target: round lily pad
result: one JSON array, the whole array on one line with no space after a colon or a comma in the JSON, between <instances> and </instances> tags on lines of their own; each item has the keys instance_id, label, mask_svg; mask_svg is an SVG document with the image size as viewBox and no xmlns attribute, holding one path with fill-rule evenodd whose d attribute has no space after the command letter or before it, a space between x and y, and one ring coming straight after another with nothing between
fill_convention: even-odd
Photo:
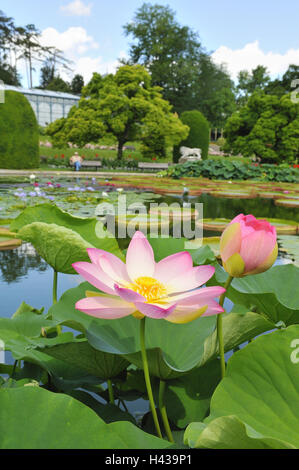
<instances>
[{"instance_id":1,"label":"round lily pad","mask_svg":"<svg viewBox=\"0 0 299 470\"><path fill-rule=\"evenodd\" d=\"M135 214L129 214L125 215L121 215L115 218L118 225L125 226L136 221L136 227L138 223L139 229L140 231L144 228L150 228L148 227L156 228L167 227L170 222L167 217L159 217L154 215L142 214L141 215Z\"/></svg>"},{"instance_id":2,"label":"round lily pad","mask_svg":"<svg viewBox=\"0 0 299 470\"><path fill-rule=\"evenodd\" d=\"M216 218L214 219L203 219L203 229L206 230L215 231L219 232L223 231L230 222L230 220L229 219L221 218Z\"/></svg>"},{"instance_id":3,"label":"round lily pad","mask_svg":"<svg viewBox=\"0 0 299 470\"><path fill-rule=\"evenodd\" d=\"M170 207L163 206L161 207L151 208L150 210L150 214L153 215L169 216L169 218L175 220L180 219L184 220L189 218L194 219L198 218L199 215L197 210L193 208Z\"/></svg>"},{"instance_id":4,"label":"round lily pad","mask_svg":"<svg viewBox=\"0 0 299 470\"><path fill-rule=\"evenodd\" d=\"M215 197L221 198L221 197L225 198L238 199L251 199L256 198L256 194L255 193L240 191L241 192L235 191L210 191L210 193L209 194Z\"/></svg>"},{"instance_id":5,"label":"round lily pad","mask_svg":"<svg viewBox=\"0 0 299 470\"><path fill-rule=\"evenodd\" d=\"M279 199L275 201L275 204L279 206L286 207L299 207L299 198L297 199Z\"/></svg>"},{"instance_id":6,"label":"round lily pad","mask_svg":"<svg viewBox=\"0 0 299 470\"><path fill-rule=\"evenodd\" d=\"M15 238L15 233L11 232L7 229L0 227L0 250L14 249L22 244L22 240Z\"/></svg>"},{"instance_id":7,"label":"round lily pad","mask_svg":"<svg viewBox=\"0 0 299 470\"><path fill-rule=\"evenodd\" d=\"M297 234L299 230L299 226L298 222L290 220L276 219L266 218L266 219L271 225L275 226L277 234ZM263 219L261 218L260 218L258 219Z\"/></svg>"}]
</instances>

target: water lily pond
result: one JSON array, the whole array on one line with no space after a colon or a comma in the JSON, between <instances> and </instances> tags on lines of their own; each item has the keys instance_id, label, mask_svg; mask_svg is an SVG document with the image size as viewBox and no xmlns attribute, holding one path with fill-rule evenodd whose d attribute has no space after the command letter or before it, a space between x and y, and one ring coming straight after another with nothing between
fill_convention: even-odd
<instances>
[{"instance_id":1,"label":"water lily pond","mask_svg":"<svg viewBox=\"0 0 299 470\"><path fill-rule=\"evenodd\" d=\"M90 448L94 449L243 448L299 448L299 366L299 301L298 292L299 252L298 247L299 215L296 207L299 191L295 185L245 184L203 180L173 181L155 176L150 181L144 176L121 178L116 176L108 178L38 178L0 181L0 349L6 349L5 361L0 362L0 434L5 436L2 448ZM165 222L164 209L152 209L151 203L177 204L190 212L193 230L196 226L196 203L203 203L203 241L193 240L187 246L184 238L147 238L137 229L133 237L108 237L102 226L103 217L98 207L118 207L120 197L124 197L129 214L116 216L117 229L127 228L140 204L144 205L160 230ZM148 226L149 217L146 213L140 223L139 230ZM234 225L229 223L239 214L254 214L253 218L239 217ZM171 235L175 231L176 215L172 212ZM224 230L227 234L220 247L220 235ZM98 241L99 226L105 235ZM248 250L241 252L244 239ZM27 433L21 432L26 421ZM47 420L40 419L47 412Z\"/></svg>"}]
</instances>

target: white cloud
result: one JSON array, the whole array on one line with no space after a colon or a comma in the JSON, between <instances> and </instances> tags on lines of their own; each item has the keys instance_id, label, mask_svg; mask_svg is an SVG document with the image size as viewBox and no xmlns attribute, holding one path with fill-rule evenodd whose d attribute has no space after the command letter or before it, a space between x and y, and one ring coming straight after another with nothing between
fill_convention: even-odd
<instances>
[{"instance_id":1,"label":"white cloud","mask_svg":"<svg viewBox=\"0 0 299 470\"><path fill-rule=\"evenodd\" d=\"M283 54L271 52L265 52L261 49L258 41L246 44L242 49L236 49L234 50L224 46L219 47L212 55L214 62L218 64L225 64L233 79L236 79L239 71L242 70L246 70L250 71L259 65L264 65L272 77L283 74L287 69L290 64L295 64L299 65L299 49L290 49Z\"/></svg>"},{"instance_id":2,"label":"white cloud","mask_svg":"<svg viewBox=\"0 0 299 470\"><path fill-rule=\"evenodd\" d=\"M88 4L88 5L84 4L81 0L75 0L64 6L61 6L60 9L63 13L68 15L75 16L89 16L91 13L92 4Z\"/></svg>"},{"instance_id":3,"label":"white cloud","mask_svg":"<svg viewBox=\"0 0 299 470\"><path fill-rule=\"evenodd\" d=\"M49 46L53 46L63 51L72 60L76 58L77 54L81 54L91 49L96 49L100 46L93 38L92 36L88 35L86 30L82 27L70 27L65 31L61 33L51 26L42 31L41 40L42 45Z\"/></svg>"},{"instance_id":4,"label":"white cloud","mask_svg":"<svg viewBox=\"0 0 299 470\"><path fill-rule=\"evenodd\" d=\"M71 27L61 33L51 26L42 31L41 39L41 43L46 46L53 46L62 51L67 59L72 60L71 68L73 73L69 73L64 70L60 70L60 74L63 79L69 80L73 74L79 74L83 75L85 82L89 81L91 78L94 71L102 74L115 72L119 64L118 59L105 61L102 56L95 55L95 51L99 49L99 45L92 36L88 35L87 31L82 27ZM122 50L117 57L122 58L126 58L126 53Z\"/></svg>"}]
</instances>

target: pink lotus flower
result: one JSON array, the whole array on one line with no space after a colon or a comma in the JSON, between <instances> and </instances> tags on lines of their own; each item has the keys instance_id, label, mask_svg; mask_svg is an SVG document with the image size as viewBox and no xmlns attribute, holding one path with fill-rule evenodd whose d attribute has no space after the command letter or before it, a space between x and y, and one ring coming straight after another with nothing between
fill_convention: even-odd
<instances>
[{"instance_id":1,"label":"pink lotus flower","mask_svg":"<svg viewBox=\"0 0 299 470\"><path fill-rule=\"evenodd\" d=\"M156 263L154 258L154 254L151 246L142 232L137 231L130 242L127 252L125 263L114 255L103 250L92 248L87 249L91 262L77 262L72 265L75 270L84 277L87 281L106 294L96 293L87 293L88 297L80 300L76 303L76 308L81 311L92 316L105 319L115 319L131 315L139 319L145 316L157 319L164 319L174 323L187 323L199 317L223 313L223 309L214 299L224 293L225 289L219 286L213 287L198 288L209 280L213 276L215 268L209 265L193 267L192 256L187 252L182 252L171 255Z\"/></svg>"},{"instance_id":2,"label":"pink lotus flower","mask_svg":"<svg viewBox=\"0 0 299 470\"><path fill-rule=\"evenodd\" d=\"M270 268L276 260L278 252L278 248L276 240L276 231L275 227L265 220L258 220L252 215L246 215L240 214L231 221L222 234L220 242L220 252L224 268L232 277L242 277L251 274L255 274L263 272Z\"/></svg>"}]
</instances>

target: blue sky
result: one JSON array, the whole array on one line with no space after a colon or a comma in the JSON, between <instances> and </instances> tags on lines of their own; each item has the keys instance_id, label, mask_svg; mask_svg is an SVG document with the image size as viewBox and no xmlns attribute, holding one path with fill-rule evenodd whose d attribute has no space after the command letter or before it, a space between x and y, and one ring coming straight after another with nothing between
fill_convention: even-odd
<instances>
[{"instance_id":1,"label":"blue sky","mask_svg":"<svg viewBox=\"0 0 299 470\"><path fill-rule=\"evenodd\" d=\"M299 37L298 32L299 0L252 0L248 2L237 0L186 0L148 1L153 4L168 5L177 13L177 21L198 31L203 45L209 51L213 52L213 58L218 63L225 63L234 78L238 71L245 68L251 69L260 63L267 66L272 76L281 75L286 69L290 62L299 64ZM88 79L93 71L105 72L113 70L117 64L117 58L128 53L130 39L124 36L122 26L133 19L135 10L143 4L143 0L53 0L45 2L38 0L1 0L1 9L9 16L14 17L17 24L34 23L43 33L43 40L62 49L67 56L74 61L73 67L75 72L80 72Z\"/></svg>"}]
</instances>

